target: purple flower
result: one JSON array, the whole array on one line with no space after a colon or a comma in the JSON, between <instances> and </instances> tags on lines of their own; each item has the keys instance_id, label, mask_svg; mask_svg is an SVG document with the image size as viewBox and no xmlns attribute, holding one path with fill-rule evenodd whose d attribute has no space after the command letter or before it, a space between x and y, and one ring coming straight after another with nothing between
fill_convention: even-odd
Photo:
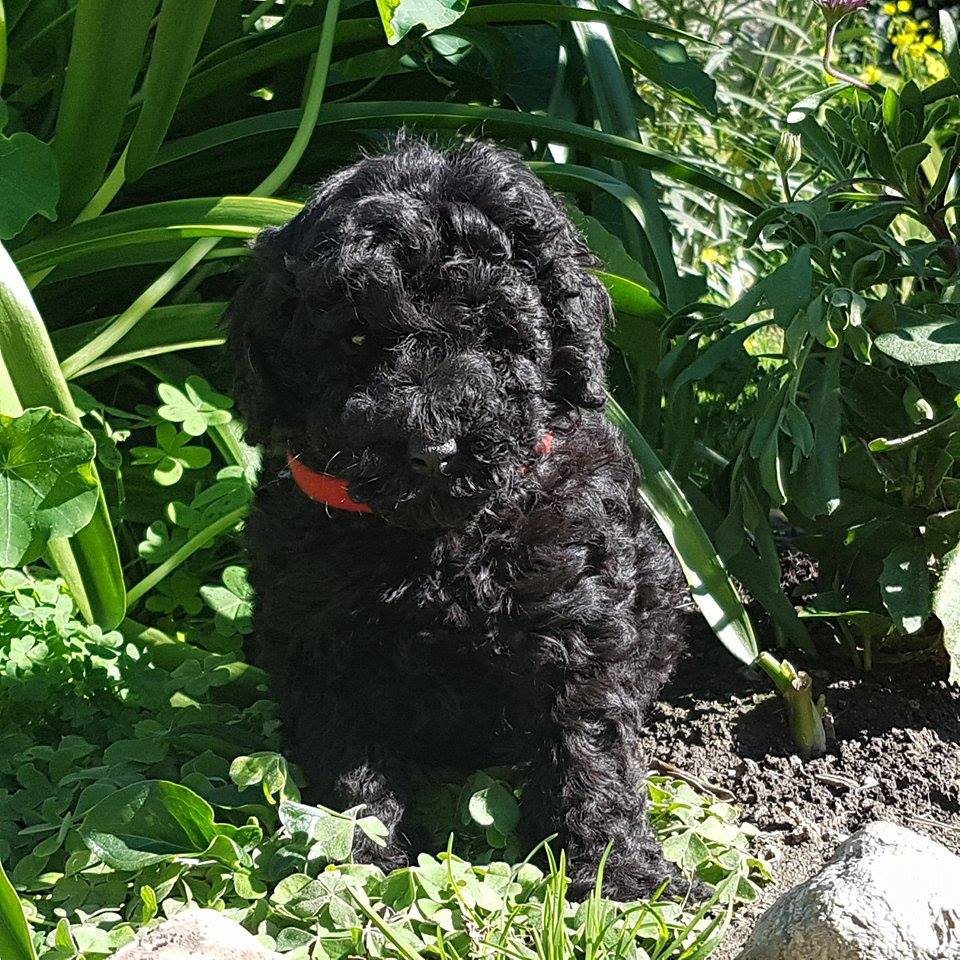
<instances>
[{"instance_id":1,"label":"purple flower","mask_svg":"<svg viewBox=\"0 0 960 960\"><path fill-rule=\"evenodd\" d=\"M828 23L835 23L847 16L869 6L870 0L815 0L821 8Z\"/></svg>"}]
</instances>

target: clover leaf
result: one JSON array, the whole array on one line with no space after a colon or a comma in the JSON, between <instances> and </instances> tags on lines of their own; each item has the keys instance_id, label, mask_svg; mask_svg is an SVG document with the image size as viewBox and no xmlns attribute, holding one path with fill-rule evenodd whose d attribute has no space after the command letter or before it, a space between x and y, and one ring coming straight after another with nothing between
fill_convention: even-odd
<instances>
[{"instance_id":1,"label":"clover leaf","mask_svg":"<svg viewBox=\"0 0 960 960\"><path fill-rule=\"evenodd\" d=\"M154 465L153 478L161 486L170 486L179 481L185 469L201 469L211 462L211 453L208 448L197 446L190 446L191 435L185 432L179 431L170 423L163 423L156 428L156 446L152 447L143 446L133 448L134 462L141 465Z\"/></svg>"},{"instance_id":2,"label":"clover leaf","mask_svg":"<svg viewBox=\"0 0 960 960\"><path fill-rule=\"evenodd\" d=\"M209 585L200 588L200 595L206 603L214 612L214 623L217 633L222 636L243 635L250 633L252 629L252 609L253 592L247 581L246 572L243 567L234 565L226 567L222 575L223 586Z\"/></svg>"},{"instance_id":3,"label":"clover leaf","mask_svg":"<svg viewBox=\"0 0 960 960\"><path fill-rule=\"evenodd\" d=\"M175 423L180 423L184 432L195 437L203 435L210 426L226 424L231 420L232 398L215 391L206 380L198 376L190 376L186 381L182 390L168 383L158 384L158 392L164 403L157 410L158 415L165 420Z\"/></svg>"}]
</instances>

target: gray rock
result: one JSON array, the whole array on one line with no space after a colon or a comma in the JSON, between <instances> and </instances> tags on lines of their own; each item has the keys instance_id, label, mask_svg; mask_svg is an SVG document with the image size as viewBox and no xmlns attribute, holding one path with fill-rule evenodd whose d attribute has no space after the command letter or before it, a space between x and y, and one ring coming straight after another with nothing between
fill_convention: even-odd
<instances>
[{"instance_id":1,"label":"gray rock","mask_svg":"<svg viewBox=\"0 0 960 960\"><path fill-rule=\"evenodd\" d=\"M207 909L189 909L141 935L114 955L113 960L282 960L279 954L265 950L253 936L238 924L216 911Z\"/></svg>"},{"instance_id":2,"label":"gray rock","mask_svg":"<svg viewBox=\"0 0 960 960\"><path fill-rule=\"evenodd\" d=\"M781 896L762 916L737 960L960 960L960 858L935 841L893 823L877 821L850 836L820 872Z\"/></svg>"}]
</instances>

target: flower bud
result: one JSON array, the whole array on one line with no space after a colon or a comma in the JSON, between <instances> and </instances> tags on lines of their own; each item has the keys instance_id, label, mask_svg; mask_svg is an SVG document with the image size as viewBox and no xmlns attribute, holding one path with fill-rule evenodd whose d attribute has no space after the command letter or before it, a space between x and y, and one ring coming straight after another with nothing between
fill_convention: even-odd
<instances>
[{"instance_id":1,"label":"flower bud","mask_svg":"<svg viewBox=\"0 0 960 960\"><path fill-rule=\"evenodd\" d=\"M785 130L781 136L774 155L775 161L781 173L785 174L794 169L800 161L802 156L802 144L800 135Z\"/></svg>"}]
</instances>

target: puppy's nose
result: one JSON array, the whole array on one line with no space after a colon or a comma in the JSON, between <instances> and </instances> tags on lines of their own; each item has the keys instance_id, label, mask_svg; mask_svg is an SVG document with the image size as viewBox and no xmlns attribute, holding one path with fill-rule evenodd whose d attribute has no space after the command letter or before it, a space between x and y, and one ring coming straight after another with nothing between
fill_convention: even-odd
<instances>
[{"instance_id":1,"label":"puppy's nose","mask_svg":"<svg viewBox=\"0 0 960 960\"><path fill-rule=\"evenodd\" d=\"M429 475L442 472L445 465L456 456L458 449L455 439L449 439L436 443L427 441L420 437L412 437L408 445L408 457L410 465L413 471L422 475Z\"/></svg>"}]
</instances>

